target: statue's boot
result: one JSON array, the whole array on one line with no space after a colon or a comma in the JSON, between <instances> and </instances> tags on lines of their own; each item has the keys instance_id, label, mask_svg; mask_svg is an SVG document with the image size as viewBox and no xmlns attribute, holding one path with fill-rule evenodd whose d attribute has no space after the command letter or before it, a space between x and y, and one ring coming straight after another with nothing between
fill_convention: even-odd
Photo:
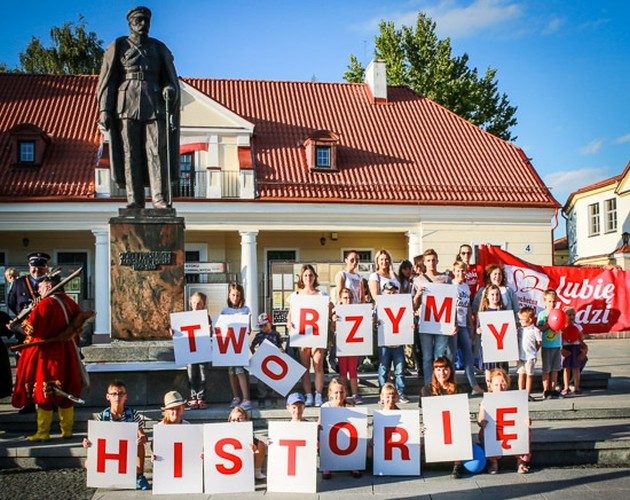
<instances>
[{"instance_id":1,"label":"statue's boot","mask_svg":"<svg viewBox=\"0 0 630 500\"><path fill-rule=\"evenodd\" d=\"M58 411L60 423L62 438L67 439L73 437L74 412L74 408L75 407L71 406L67 408L59 408Z\"/></svg>"},{"instance_id":2,"label":"statue's boot","mask_svg":"<svg viewBox=\"0 0 630 500\"><path fill-rule=\"evenodd\" d=\"M27 441L28 440L32 442L41 441L48 441L50 438L50 431L52 423L53 417L53 410L46 410L39 408L37 408L36 420L37 424L37 429L36 433L27 437Z\"/></svg>"}]
</instances>

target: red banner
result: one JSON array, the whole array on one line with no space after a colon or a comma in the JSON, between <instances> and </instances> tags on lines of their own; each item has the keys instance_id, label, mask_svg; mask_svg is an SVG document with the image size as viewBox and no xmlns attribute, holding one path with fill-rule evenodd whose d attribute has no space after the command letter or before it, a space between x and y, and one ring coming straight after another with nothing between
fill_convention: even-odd
<instances>
[{"instance_id":1,"label":"red banner","mask_svg":"<svg viewBox=\"0 0 630 500\"><path fill-rule=\"evenodd\" d=\"M515 291L521 306L530 305L538 311L543 308L543 292L550 288L556 290L561 307L572 307L577 311L576 322L582 326L584 333L592 334L630 330L630 272L617 269L587 268L564 266L541 266L528 263L497 247L482 245L480 249L478 271L480 273L479 282L483 282L483 270L489 264L499 264L504 267L509 287Z\"/></svg>"}]
</instances>

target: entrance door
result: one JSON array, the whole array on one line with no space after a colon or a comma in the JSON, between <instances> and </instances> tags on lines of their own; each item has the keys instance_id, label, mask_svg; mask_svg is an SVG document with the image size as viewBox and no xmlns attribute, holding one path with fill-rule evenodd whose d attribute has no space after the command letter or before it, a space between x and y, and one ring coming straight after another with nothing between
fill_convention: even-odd
<instances>
[{"instance_id":1,"label":"entrance door","mask_svg":"<svg viewBox=\"0 0 630 500\"><path fill-rule=\"evenodd\" d=\"M271 312L274 324L280 327L286 322L286 318L288 311L288 304L286 300L290 294L294 291L294 274L293 272L294 264L297 260L297 250L268 250L266 253L267 284L265 302L267 306L267 311Z\"/></svg>"},{"instance_id":2,"label":"entrance door","mask_svg":"<svg viewBox=\"0 0 630 500\"><path fill-rule=\"evenodd\" d=\"M82 267L83 269L80 275L65 286L65 289L68 294L79 300L85 300L89 298L88 293L88 281L87 277L88 257L88 253L80 251L58 251L56 255L57 265L62 267L62 275L65 276L77 268Z\"/></svg>"}]
</instances>

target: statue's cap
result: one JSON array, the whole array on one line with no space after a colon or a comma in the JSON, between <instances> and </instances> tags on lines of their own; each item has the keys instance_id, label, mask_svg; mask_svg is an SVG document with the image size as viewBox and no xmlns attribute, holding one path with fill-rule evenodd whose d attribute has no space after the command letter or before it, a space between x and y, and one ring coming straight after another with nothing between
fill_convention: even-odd
<instances>
[{"instance_id":1,"label":"statue's cap","mask_svg":"<svg viewBox=\"0 0 630 500\"><path fill-rule=\"evenodd\" d=\"M151 18L151 11L149 8L142 6L138 6L129 10L127 14L127 21L131 21L132 18L140 16L143 16L149 19Z\"/></svg>"}]
</instances>

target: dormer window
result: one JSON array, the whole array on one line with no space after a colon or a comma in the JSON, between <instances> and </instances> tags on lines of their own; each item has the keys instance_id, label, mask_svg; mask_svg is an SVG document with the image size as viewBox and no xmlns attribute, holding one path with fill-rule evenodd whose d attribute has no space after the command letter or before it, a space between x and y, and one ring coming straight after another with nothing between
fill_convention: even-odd
<instances>
[{"instance_id":1,"label":"dormer window","mask_svg":"<svg viewBox=\"0 0 630 500\"><path fill-rule=\"evenodd\" d=\"M11 155L14 160L13 166L18 167L29 167L41 165L45 157L47 147L51 141L48 135L40 128L33 124L27 123L23 123L14 126L9 130L11 147L12 151Z\"/></svg>"},{"instance_id":2,"label":"dormer window","mask_svg":"<svg viewBox=\"0 0 630 500\"><path fill-rule=\"evenodd\" d=\"M319 130L310 134L305 140L304 145L309 168L319 170L326 171L337 170L337 146L339 142L339 136L333 132L326 130Z\"/></svg>"},{"instance_id":3,"label":"dormer window","mask_svg":"<svg viewBox=\"0 0 630 500\"><path fill-rule=\"evenodd\" d=\"M331 146L316 146L316 167L321 168L331 168Z\"/></svg>"},{"instance_id":4,"label":"dormer window","mask_svg":"<svg viewBox=\"0 0 630 500\"><path fill-rule=\"evenodd\" d=\"M34 164L36 156L35 153L36 146L34 141L19 141L19 150L18 163L25 163Z\"/></svg>"}]
</instances>

